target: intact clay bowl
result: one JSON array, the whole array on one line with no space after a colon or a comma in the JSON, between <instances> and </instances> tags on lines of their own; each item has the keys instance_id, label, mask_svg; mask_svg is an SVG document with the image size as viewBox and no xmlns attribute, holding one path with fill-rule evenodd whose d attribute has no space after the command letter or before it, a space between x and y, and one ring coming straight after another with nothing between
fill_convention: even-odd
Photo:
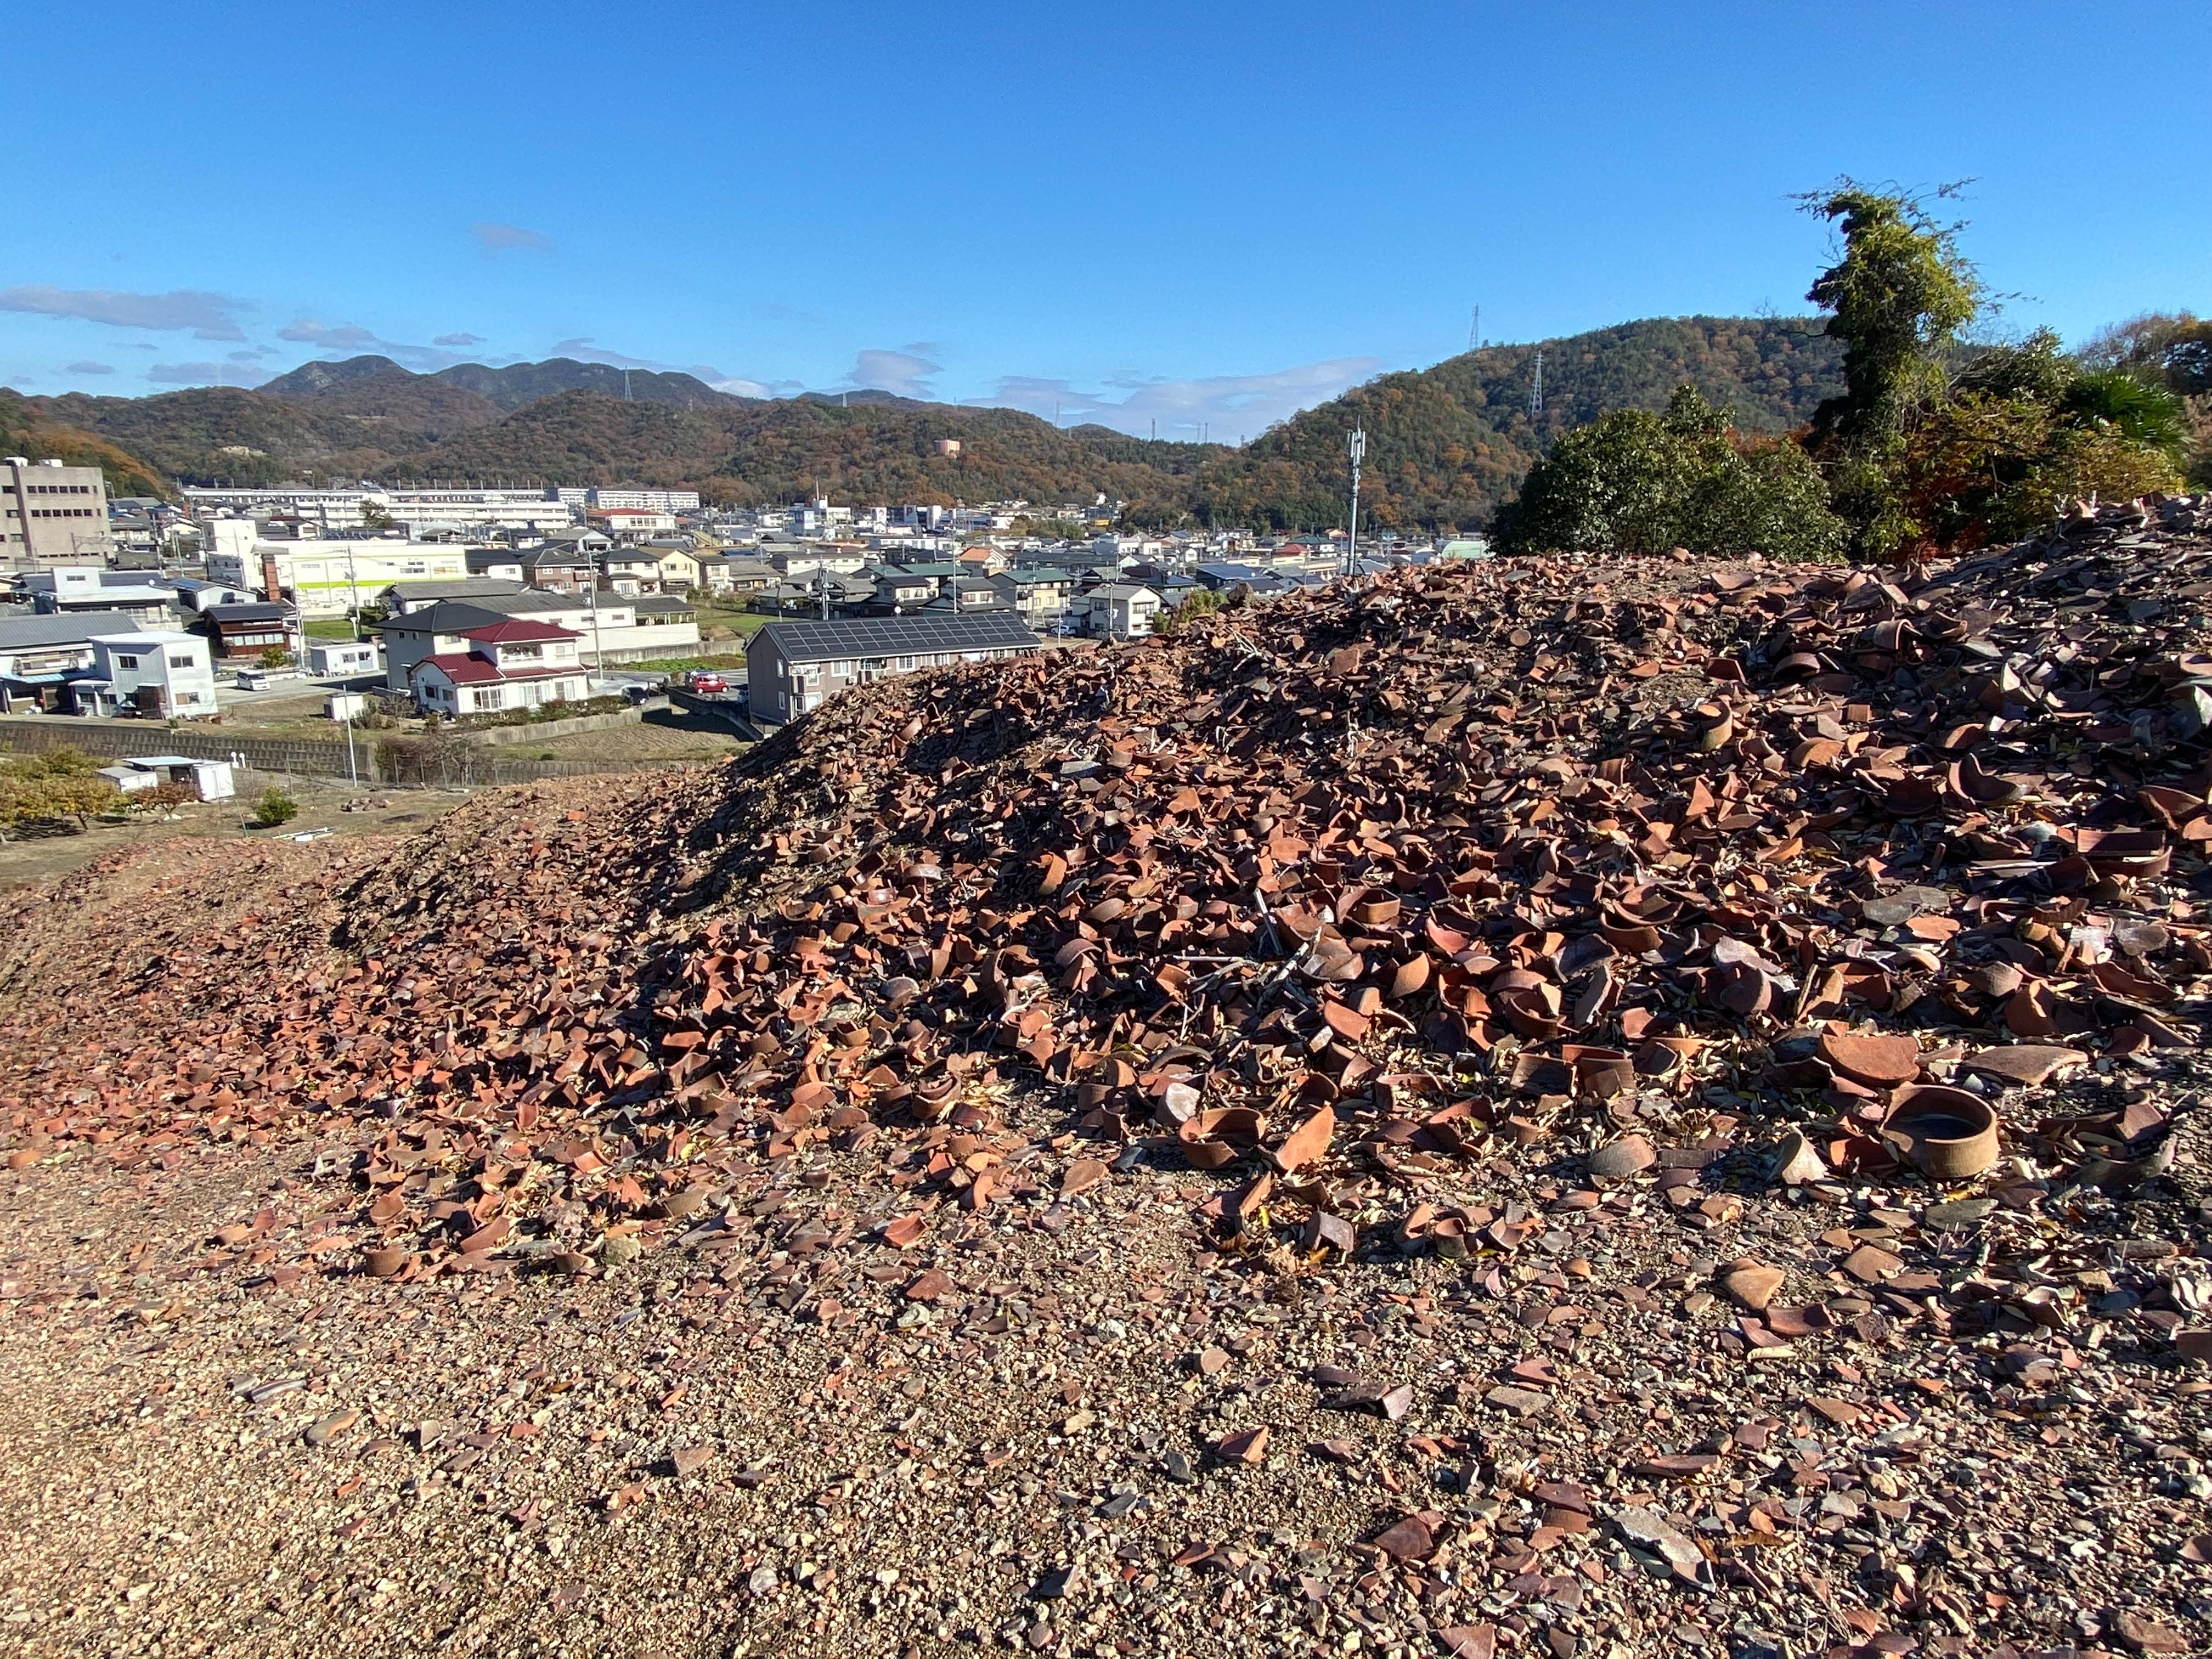
<instances>
[{"instance_id":1,"label":"intact clay bowl","mask_svg":"<svg viewBox=\"0 0 2212 1659\"><path fill-rule=\"evenodd\" d=\"M1956 1181L1978 1175L1994 1164L2001 1152L1996 1119L1990 1105L1977 1095L1955 1088L1931 1085L1905 1090L1882 1122L1881 1136L1899 1154L1935 1180Z\"/></svg>"}]
</instances>

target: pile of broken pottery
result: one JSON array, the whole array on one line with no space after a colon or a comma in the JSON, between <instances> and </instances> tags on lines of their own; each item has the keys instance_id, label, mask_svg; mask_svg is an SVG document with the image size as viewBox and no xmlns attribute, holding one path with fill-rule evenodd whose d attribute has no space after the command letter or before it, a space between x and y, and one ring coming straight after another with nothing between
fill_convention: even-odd
<instances>
[{"instance_id":1,"label":"pile of broken pottery","mask_svg":"<svg viewBox=\"0 0 2212 1659\"><path fill-rule=\"evenodd\" d=\"M83 963L67 1019L19 1004L1 1084L16 1168L81 1142L121 1161L171 1158L191 1138L356 1123L367 1201L317 1259L330 1268L410 1276L500 1260L580 1271L711 1223L711 1154L781 1162L860 1154L897 1169L899 1202L981 1209L1039 1194L997 1138L1007 1091L1057 1091L1091 1151L1060 1177L1072 1189L1134 1159L1178 1160L1219 1182L1210 1218L1236 1249L1350 1252L1381 1210L1397 1237L1449 1252L1510 1245L1510 1225L1452 1200L1453 1178L1489 1160L1588 1157L1600 1177L1632 1175L1686 1135L1708 1154L1674 1170L1679 1202L1725 1208L1705 1164L1808 1181L1918 1165L1946 1179L2070 1179L2118 1192L2156 1177L2171 1144L2166 1112L2147 1098L2057 1120L2022 1115L2017 1087L2189 1048L2212 944L2198 906L2209 841L2212 513L2191 499L2078 512L2034 541L1953 565L1904 570L1542 559L1423 569L1205 619L1176 638L896 680L841 700L715 777L680 775L568 807L551 787L489 794L392 866L311 877L271 915L173 937L132 960ZM1940 1168L1899 1118L1915 1109L1982 1144Z\"/></svg>"},{"instance_id":2,"label":"pile of broken pottery","mask_svg":"<svg viewBox=\"0 0 2212 1659\"><path fill-rule=\"evenodd\" d=\"M1172 1361L1152 1430L1090 1525L1146 1520L1148 1482L1386 1492L1389 1517L1345 1522L1360 1595L1294 1576L1317 1630L1424 1628L1444 1652L1576 1651L1573 1622L1658 1584L1688 1607L1743 1598L1866 1651L1960 1653L2057 1597L2002 1492L2065 1485L2130 1512L2073 1633L2170 1652L2212 1541L2196 1514L2212 1293L2191 1196L2193 1075L2212 941L2203 910L2212 823L2212 506L2186 499L2079 512L2021 546L1905 570L1565 557L1422 569L1206 617L1174 638L901 678L841 698L723 772L636 775L486 792L420 838L117 855L11 905L1 968L0 1125L27 1185L101 1161L153 1184L211 1146L313 1149L313 1173L210 1239L203 1267L338 1301L533 1292L572 1304L640 1278L758 1348L810 1332L848 1376L1063 1332L1069 1407L1105 1369L1075 1352L1110 1322ZM1158 1279L1091 1294L1097 1324L976 1261L1091 1223ZM1266 1577L1218 1528L1170 1553L1118 1544L1177 1593ZM603 1498L608 1524L646 1500L641 1476ZM1042 1650L1061 1626L1040 1615L1007 1638Z\"/></svg>"}]
</instances>

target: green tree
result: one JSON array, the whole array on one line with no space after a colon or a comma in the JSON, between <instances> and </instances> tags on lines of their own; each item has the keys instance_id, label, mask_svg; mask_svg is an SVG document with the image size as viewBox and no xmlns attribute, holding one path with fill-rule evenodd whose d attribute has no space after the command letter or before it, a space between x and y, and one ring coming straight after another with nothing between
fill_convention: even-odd
<instances>
[{"instance_id":1,"label":"green tree","mask_svg":"<svg viewBox=\"0 0 2212 1659\"><path fill-rule=\"evenodd\" d=\"M1922 198L1878 192L1849 180L1801 199L1806 210L1840 226L1842 254L1814 283L1808 296L1828 315L1827 334L1844 342L1844 392L1820 404L1813 421L1813 449L1827 472L1832 505L1850 526L1855 550L1871 556L1893 556L1922 533L1907 507L1901 481L1909 434L1947 396L1948 368L1960 333L1982 310L1986 294L1978 275L1957 251L1957 227L1937 223Z\"/></svg>"},{"instance_id":2,"label":"green tree","mask_svg":"<svg viewBox=\"0 0 2212 1659\"><path fill-rule=\"evenodd\" d=\"M272 785L264 793L257 805L255 823L265 827L274 827L288 823L297 817L300 808L296 799L277 787Z\"/></svg>"},{"instance_id":3,"label":"green tree","mask_svg":"<svg viewBox=\"0 0 2212 1659\"><path fill-rule=\"evenodd\" d=\"M1614 410L1565 435L1528 475L1519 496L1498 516L1498 539L1511 551L1578 550L1649 555L1680 545L1701 555L1741 556L1757 551L1784 558L1828 557L1841 547L1844 528L1826 506L1823 482L1801 448L1784 440L1740 445L1723 415L1687 384L1678 387L1663 415L1635 410Z\"/></svg>"},{"instance_id":4,"label":"green tree","mask_svg":"<svg viewBox=\"0 0 2212 1659\"><path fill-rule=\"evenodd\" d=\"M1965 548L2031 533L2069 499L2121 499L2179 486L2191 436L2185 402L2166 387L2114 367L2090 367L2064 352L2056 334L2043 329L2018 342L1985 349L1965 364L1945 398L1917 425L1906 441L1899 474L1905 511L1924 538L1942 546Z\"/></svg>"}]
</instances>

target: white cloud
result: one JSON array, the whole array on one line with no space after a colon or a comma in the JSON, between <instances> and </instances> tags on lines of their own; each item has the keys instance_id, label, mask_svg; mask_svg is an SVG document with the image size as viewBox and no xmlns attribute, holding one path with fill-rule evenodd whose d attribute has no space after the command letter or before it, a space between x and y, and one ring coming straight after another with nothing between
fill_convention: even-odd
<instances>
[{"instance_id":1,"label":"white cloud","mask_svg":"<svg viewBox=\"0 0 2212 1659\"><path fill-rule=\"evenodd\" d=\"M433 343L435 347L461 349L471 348L485 343L485 337L465 331L434 336Z\"/></svg>"},{"instance_id":2,"label":"white cloud","mask_svg":"<svg viewBox=\"0 0 2212 1659\"><path fill-rule=\"evenodd\" d=\"M504 252L517 250L553 252L556 246L551 239L538 232L514 225L495 222L485 222L471 226L471 233L477 240L486 258L493 258Z\"/></svg>"},{"instance_id":3,"label":"white cloud","mask_svg":"<svg viewBox=\"0 0 2212 1659\"><path fill-rule=\"evenodd\" d=\"M81 360L66 365L66 372L73 374L88 375L107 375L117 372L112 365L89 360Z\"/></svg>"},{"instance_id":4,"label":"white cloud","mask_svg":"<svg viewBox=\"0 0 2212 1659\"><path fill-rule=\"evenodd\" d=\"M222 384L238 372L227 363L214 362L192 362L178 363L158 363L149 366L146 372L146 379L153 383L183 386Z\"/></svg>"},{"instance_id":5,"label":"white cloud","mask_svg":"<svg viewBox=\"0 0 2212 1659\"><path fill-rule=\"evenodd\" d=\"M278 331L279 337L289 341L312 344L328 349L358 351L381 343L372 331L356 325L327 326L314 319L302 319Z\"/></svg>"},{"instance_id":6,"label":"white cloud","mask_svg":"<svg viewBox=\"0 0 2212 1659\"><path fill-rule=\"evenodd\" d=\"M859 351L846 385L854 389L868 388L886 391L900 396L924 400L933 400L939 395L926 381L941 371L941 366L927 356L913 351L871 349Z\"/></svg>"},{"instance_id":7,"label":"white cloud","mask_svg":"<svg viewBox=\"0 0 2212 1659\"><path fill-rule=\"evenodd\" d=\"M595 346L592 337L577 337L556 343L550 349L550 355L619 368L659 372L669 370L671 365L659 362L637 358Z\"/></svg>"},{"instance_id":8,"label":"white cloud","mask_svg":"<svg viewBox=\"0 0 2212 1659\"><path fill-rule=\"evenodd\" d=\"M383 339L372 330L356 325L327 325L313 319L302 319L277 331L282 339L314 346L323 352L352 355L374 352L421 372L429 372L471 360L466 356L438 348L455 340L477 341L476 335L438 337L437 345L428 347Z\"/></svg>"},{"instance_id":9,"label":"white cloud","mask_svg":"<svg viewBox=\"0 0 2212 1659\"><path fill-rule=\"evenodd\" d=\"M199 339L233 341L246 337L233 313L251 307L251 302L205 291L178 290L159 295L106 290L68 290L45 284L29 284L0 289L0 310L91 321L113 326L161 331L190 329Z\"/></svg>"},{"instance_id":10,"label":"white cloud","mask_svg":"<svg viewBox=\"0 0 2212 1659\"><path fill-rule=\"evenodd\" d=\"M1212 441L1231 442L1254 435L1305 408L1327 401L1379 373L1381 360L1360 356L1323 360L1263 374L1214 376L1189 380L1117 378L1107 383L1109 389L1127 391L1121 398L1078 389L1067 380L1020 376L1003 378L991 397L966 400L978 405L1017 407L1048 417L1057 410L1064 423L1097 422L1138 436L1150 436L1156 422L1160 437L1192 441L1204 430Z\"/></svg>"}]
</instances>

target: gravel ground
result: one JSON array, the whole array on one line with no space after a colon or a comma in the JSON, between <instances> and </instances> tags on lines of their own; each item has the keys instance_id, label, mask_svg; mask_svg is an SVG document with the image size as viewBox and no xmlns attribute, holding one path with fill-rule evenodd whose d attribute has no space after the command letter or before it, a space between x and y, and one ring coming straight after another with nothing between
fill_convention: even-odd
<instances>
[{"instance_id":1,"label":"gravel ground","mask_svg":"<svg viewBox=\"0 0 2212 1659\"><path fill-rule=\"evenodd\" d=\"M2142 1311L2204 1240L2203 1218L2173 1190L2071 1212L2069 1228L2118 1288L2069 1319L2072 1359L2043 1376L2006 1330L1947 1338L1813 1262L1838 1225L1887 1234L1936 1195L1907 1187L1735 1194L1722 1220L1668 1200L1650 1174L1598 1190L1507 1164L1474 1182L1509 1222L1523 1206L1539 1228L1519 1249L1462 1260L1387 1245L1353 1262L1214 1254L1205 1182L1144 1160L1088 1190L976 1218L948 1208L904 1251L870 1234L886 1200L879 1164L826 1153L728 1165L714 1182L723 1229L666 1227L596 1280L496 1270L409 1283L313 1273L318 1224L353 1205L312 1177L351 1157L337 1144L195 1150L172 1170L123 1175L82 1152L6 1177L0 1393L11 1449L1 1475L8 1645L31 1655L459 1651L503 1654L1321 1654L1478 1651L1484 1626L1507 1652L1814 1654L1873 1633L1938 1653L2197 1644L2212 1600L2203 1566L2207 1386ZM1710 1282L1717 1262L1753 1252L1792 1264L1790 1289L1834 1326L1754 1355ZM1905 1254L1954 1272L2048 1222L2003 1211ZM1076 1151L1042 1102L1007 1103L1015 1164L1057 1178ZM1374 1541L1415 1515L1435 1547L1397 1560ZM1350 1407L1334 1366L1406 1396ZM1258 1427L1269 1436L1251 1462L1214 1448Z\"/></svg>"}]
</instances>

